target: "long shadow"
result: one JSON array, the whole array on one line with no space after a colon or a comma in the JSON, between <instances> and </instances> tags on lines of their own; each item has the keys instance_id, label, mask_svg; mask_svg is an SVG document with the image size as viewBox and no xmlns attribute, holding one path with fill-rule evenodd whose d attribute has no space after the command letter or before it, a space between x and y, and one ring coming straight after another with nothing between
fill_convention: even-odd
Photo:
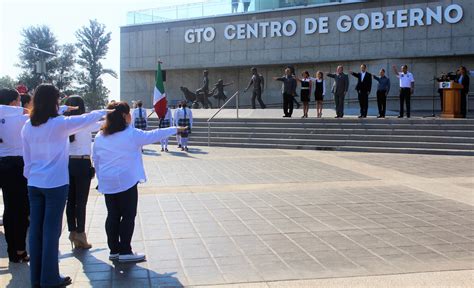
<instances>
[{"instance_id":1,"label":"long shadow","mask_svg":"<svg viewBox=\"0 0 474 288\"><path fill-rule=\"evenodd\" d=\"M188 152L188 153L193 154L199 154L206 155L210 153L208 152L204 151L198 148L190 148Z\"/></svg>"},{"instance_id":2,"label":"long shadow","mask_svg":"<svg viewBox=\"0 0 474 288\"><path fill-rule=\"evenodd\" d=\"M72 253L62 255L62 257L74 257L80 261L82 265L82 272L87 278L91 286L95 286L94 283L101 287L108 282L107 286L112 287L117 283L119 287L125 284L130 287L138 287L143 286L144 281L152 286L151 283L151 279L156 279L154 284L158 283L158 287L172 287L181 288L185 286L176 277L172 277L178 272L173 272L161 274L149 269L137 265L137 263L120 263L117 261L104 261L96 257L95 254L104 253L104 252L108 254L108 249L104 248L97 249L85 250L76 249L72 251ZM80 285L79 283L85 279L78 278L77 280L73 279L73 284Z\"/></svg>"},{"instance_id":3,"label":"long shadow","mask_svg":"<svg viewBox=\"0 0 474 288\"><path fill-rule=\"evenodd\" d=\"M143 155L152 156L160 156L160 155L156 150L148 149L143 149L142 155L143 153Z\"/></svg>"},{"instance_id":4,"label":"long shadow","mask_svg":"<svg viewBox=\"0 0 474 288\"><path fill-rule=\"evenodd\" d=\"M196 158L190 155L190 154L183 151L168 151L170 152L166 152L172 155L173 156L185 158Z\"/></svg>"},{"instance_id":5,"label":"long shadow","mask_svg":"<svg viewBox=\"0 0 474 288\"><path fill-rule=\"evenodd\" d=\"M0 257L2 260L2 265L0 265L0 278L7 277L5 275L11 274L11 278L9 282L5 287L12 288L23 287L27 287L31 286L30 281L29 267L27 263L10 263L8 259L7 249L7 245L5 239L3 231L0 231ZM2 284L6 282L2 282Z\"/></svg>"}]
</instances>

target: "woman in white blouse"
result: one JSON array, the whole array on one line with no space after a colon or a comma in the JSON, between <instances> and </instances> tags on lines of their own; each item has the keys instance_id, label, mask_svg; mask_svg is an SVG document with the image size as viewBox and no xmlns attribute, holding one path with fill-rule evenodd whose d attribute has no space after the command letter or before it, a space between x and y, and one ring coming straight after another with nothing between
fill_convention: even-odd
<instances>
[{"instance_id":1,"label":"woman in white blouse","mask_svg":"<svg viewBox=\"0 0 474 288\"><path fill-rule=\"evenodd\" d=\"M145 182L146 180L141 151L141 146L156 143L163 139L186 129L185 127L174 127L145 131L132 127L131 122L130 108L126 102L117 102L109 104L108 108L115 110L107 114L105 123L94 140L92 157L97 175L99 192L105 194L105 200L108 213L106 221L106 229L108 245L110 250L109 260L119 260L119 262L136 262L145 260L145 255L132 252L131 243L137 209L138 197L137 184Z\"/></svg>"},{"instance_id":2,"label":"woman in white blouse","mask_svg":"<svg viewBox=\"0 0 474 288\"><path fill-rule=\"evenodd\" d=\"M31 286L51 286L58 287L70 285L72 281L70 277L63 277L59 275L58 255L63 213L68 194L69 178L68 168L69 156L69 136L78 132L96 122L106 114L106 110L96 111L78 116L67 117L58 115L59 90L51 84L42 84L36 88L33 100L33 109L29 118L22 130L22 135L24 166L24 175L27 179L29 196L30 212L30 228L29 237Z\"/></svg>"},{"instance_id":3,"label":"woman in white blouse","mask_svg":"<svg viewBox=\"0 0 474 288\"><path fill-rule=\"evenodd\" d=\"M69 136L69 180L70 178L68 198L66 208L67 221L69 233L69 239L75 248L91 249L92 245L87 241L87 237L85 232L86 212L86 208L90 187L91 180L94 176L94 170L91 161L92 132L97 132L100 128L103 122L96 122L75 134ZM77 107L78 109L64 113L68 116L81 115L85 113L85 102L80 96L74 95L67 98L65 105L72 107Z\"/></svg>"},{"instance_id":4,"label":"woman in white blouse","mask_svg":"<svg viewBox=\"0 0 474 288\"><path fill-rule=\"evenodd\" d=\"M21 130L26 121L29 119L29 115L23 114L23 110L20 106L20 96L16 90L12 89L0 89L0 187L2 191L4 209L3 218L4 231L9 261L16 263L29 262L29 257L26 248L26 241L27 231L29 223L28 219L29 213L27 181L23 174L24 163L21 136Z\"/></svg>"}]
</instances>

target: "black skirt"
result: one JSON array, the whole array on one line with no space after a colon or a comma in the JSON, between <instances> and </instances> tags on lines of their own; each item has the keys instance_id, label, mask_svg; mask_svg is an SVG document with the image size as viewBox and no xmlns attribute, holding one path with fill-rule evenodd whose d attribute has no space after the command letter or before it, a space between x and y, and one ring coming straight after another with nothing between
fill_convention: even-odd
<instances>
[{"instance_id":1,"label":"black skirt","mask_svg":"<svg viewBox=\"0 0 474 288\"><path fill-rule=\"evenodd\" d=\"M301 92L301 101L304 102L309 102L310 100L310 94L309 96L310 92L309 89L302 89Z\"/></svg>"},{"instance_id":2,"label":"black skirt","mask_svg":"<svg viewBox=\"0 0 474 288\"><path fill-rule=\"evenodd\" d=\"M317 101L323 101L324 96L323 93L324 89L323 84L324 82L321 81L321 82L316 81L315 89L314 93L316 102Z\"/></svg>"}]
</instances>

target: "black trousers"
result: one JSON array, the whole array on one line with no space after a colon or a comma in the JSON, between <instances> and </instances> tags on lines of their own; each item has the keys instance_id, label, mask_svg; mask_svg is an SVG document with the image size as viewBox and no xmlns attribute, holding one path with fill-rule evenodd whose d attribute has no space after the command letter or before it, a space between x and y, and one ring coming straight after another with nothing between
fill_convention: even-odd
<instances>
[{"instance_id":1,"label":"black trousers","mask_svg":"<svg viewBox=\"0 0 474 288\"><path fill-rule=\"evenodd\" d=\"M26 237L29 224L29 203L27 185L27 180L24 178L23 173L24 162L22 156L14 157L0 157L0 187L2 190L4 206L3 223L5 231L5 235L7 246L8 255L10 260L15 260L18 251L22 251L26 250Z\"/></svg>"},{"instance_id":2,"label":"black trousers","mask_svg":"<svg viewBox=\"0 0 474 288\"><path fill-rule=\"evenodd\" d=\"M123 255L132 253L131 242L134 230L136 213L137 213L138 196L137 185L134 186L125 191L114 194L105 194L105 200L108 213L105 226L106 230L108 244L111 254L119 253L119 254Z\"/></svg>"},{"instance_id":3,"label":"black trousers","mask_svg":"<svg viewBox=\"0 0 474 288\"><path fill-rule=\"evenodd\" d=\"M68 226L68 230L80 233L86 232L85 231L86 207L88 199L90 186L92 175L91 159L69 159L69 178L70 180L68 198L66 208L66 213Z\"/></svg>"},{"instance_id":4,"label":"black trousers","mask_svg":"<svg viewBox=\"0 0 474 288\"><path fill-rule=\"evenodd\" d=\"M400 91L400 113L399 115L403 117L404 115L404 104L406 104L406 113L407 117L410 117L410 104L411 92L411 88L401 88Z\"/></svg>"},{"instance_id":5,"label":"black trousers","mask_svg":"<svg viewBox=\"0 0 474 288\"><path fill-rule=\"evenodd\" d=\"M259 103L262 110L263 109L266 107L261 97L262 95L262 91L258 89L254 89L256 90L253 90L252 95L251 102L252 100L252 109L256 109L256 99Z\"/></svg>"},{"instance_id":6,"label":"black trousers","mask_svg":"<svg viewBox=\"0 0 474 288\"><path fill-rule=\"evenodd\" d=\"M378 90L377 93L377 102L379 114L379 116L384 117L385 117L386 113L386 107L387 91L383 90Z\"/></svg>"},{"instance_id":7,"label":"black trousers","mask_svg":"<svg viewBox=\"0 0 474 288\"><path fill-rule=\"evenodd\" d=\"M443 111L443 100L444 102L443 98L443 94L444 94L442 89L438 89L438 92L440 96L440 103L441 111Z\"/></svg>"},{"instance_id":8,"label":"black trousers","mask_svg":"<svg viewBox=\"0 0 474 288\"><path fill-rule=\"evenodd\" d=\"M293 99L294 99L293 95L285 93L283 93L283 111L285 116L291 117L293 112Z\"/></svg>"},{"instance_id":9,"label":"black trousers","mask_svg":"<svg viewBox=\"0 0 474 288\"><path fill-rule=\"evenodd\" d=\"M467 112L467 93L461 91L461 113L463 116L463 118L466 118Z\"/></svg>"},{"instance_id":10,"label":"black trousers","mask_svg":"<svg viewBox=\"0 0 474 288\"><path fill-rule=\"evenodd\" d=\"M368 108L368 98L369 92L367 91L359 90L358 93L358 98L360 106L360 116L366 117L367 116Z\"/></svg>"}]
</instances>

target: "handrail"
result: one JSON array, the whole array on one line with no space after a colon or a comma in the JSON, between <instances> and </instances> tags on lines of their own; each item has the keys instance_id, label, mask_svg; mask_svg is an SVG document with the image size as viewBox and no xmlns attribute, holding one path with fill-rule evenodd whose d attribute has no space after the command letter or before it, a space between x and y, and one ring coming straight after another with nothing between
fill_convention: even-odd
<instances>
[{"instance_id":1,"label":"handrail","mask_svg":"<svg viewBox=\"0 0 474 288\"><path fill-rule=\"evenodd\" d=\"M236 105L237 114L237 118L239 118L238 112L239 108L239 104L238 97L239 91L236 91L219 109L216 113L207 120L207 122L209 122L225 107L233 98L237 96Z\"/></svg>"},{"instance_id":2,"label":"handrail","mask_svg":"<svg viewBox=\"0 0 474 288\"><path fill-rule=\"evenodd\" d=\"M218 114L235 96L236 100L236 114L237 120L239 117L239 91L237 90L219 109L219 110L214 113L207 121L208 125L208 146L210 146L210 121Z\"/></svg>"}]
</instances>

